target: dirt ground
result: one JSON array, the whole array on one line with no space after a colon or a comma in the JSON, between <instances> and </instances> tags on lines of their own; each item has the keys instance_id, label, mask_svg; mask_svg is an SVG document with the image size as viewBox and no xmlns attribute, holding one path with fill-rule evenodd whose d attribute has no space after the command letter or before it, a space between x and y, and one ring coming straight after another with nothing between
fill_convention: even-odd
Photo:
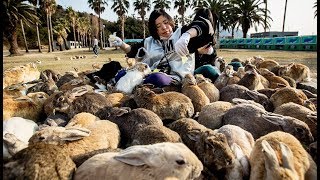
<instances>
[{"instance_id":1,"label":"dirt ground","mask_svg":"<svg viewBox=\"0 0 320 180\"><path fill-rule=\"evenodd\" d=\"M16 66L25 64L31 62L41 61L41 63L37 65L40 71L47 69L52 69L57 71L63 74L64 72L69 71L73 71L75 67L80 71L88 70L92 69L92 64L96 63L101 65L107 62L109 58L120 62L122 66L126 66L125 59L125 54L120 49L116 50L113 48L109 48L99 51L99 56L95 59L92 49L84 48L80 48L66 51L56 51L49 54L45 49L41 54L36 50L32 50L28 53L21 51L24 54L21 56L9 57L7 51L3 51L3 71L9 68ZM250 57L255 56L260 56L266 59L271 59L275 60L281 64L287 64L292 62L299 63L303 64L309 67L311 71L311 77L315 79L317 78L317 52L299 51L291 51L269 50L238 49L218 49L217 52L218 56L222 56L228 63L234 58L238 58L244 60ZM75 59L71 60L70 58L76 56L81 55L87 57L84 59ZM60 58L56 61L55 57Z\"/></svg>"}]
</instances>

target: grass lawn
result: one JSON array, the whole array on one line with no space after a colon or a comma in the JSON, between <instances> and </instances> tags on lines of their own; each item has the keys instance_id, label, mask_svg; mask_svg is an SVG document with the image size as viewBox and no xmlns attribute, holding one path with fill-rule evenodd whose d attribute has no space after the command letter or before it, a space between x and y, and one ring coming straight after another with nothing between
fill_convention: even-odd
<instances>
[{"instance_id":1,"label":"grass lawn","mask_svg":"<svg viewBox=\"0 0 320 180\"><path fill-rule=\"evenodd\" d=\"M99 56L95 59L92 49L85 48L75 49L65 51L55 51L49 54L45 48L41 54L36 50L32 50L28 53L21 51L24 55L20 56L8 57L8 52L6 51L3 52L3 71L9 68L31 62L41 61L41 63L37 65L40 71L47 69L52 69L57 71L62 74L67 71L73 71L75 67L80 71L92 69L92 64L96 63L99 64L103 64L107 62L109 58L116 61L120 62L122 66L126 66L125 58L125 54L120 49L116 50L113 48L109 48L106 50L99 50ZM317 52L299 51L291 51L269 50L238 49L218 49L217 52L218 56L222 56L228 63L234 58L238 58L244 60L247 58L254 56L260 56L266 59L273 59L277 61L281 64L287 64L291 62L301 63L307 65L311 70L311 78L317 78ZM76 59L70 60L70 57L77 56L84 55L87 57L84 59ZM55 57L59 57L61 60L55 60Z\"/></svg>"}]
</instances>

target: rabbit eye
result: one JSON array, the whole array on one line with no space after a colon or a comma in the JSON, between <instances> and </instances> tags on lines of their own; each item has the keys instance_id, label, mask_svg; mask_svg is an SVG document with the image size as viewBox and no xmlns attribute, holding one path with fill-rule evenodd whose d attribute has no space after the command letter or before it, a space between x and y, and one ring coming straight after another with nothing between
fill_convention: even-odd
<instances>
[{"instance_id":1,"label":"rabbit eye","mask_svg":"<svg viewBox=\"0 0 320 180\"><path fill-rule=\"evenodd\" d=\"M63 97L59 97L58 100L59 101L63 101L65 99Z\"/></svg>"},{"instance_id":2,"label":"rabbit eye","mask_svg":"<svg viewBox=\"0 0 320 180\"><path fill-rule=\"evenodd\" d=\"M43 98L45 97L42 95L41 94L38 98L42 99Z\"/></svg>"},{"instance_id":3,"label":"rabbit eye","mask_svg":"<svg viewBox=\"0 0 320 180\"><path fill-rule=\"evenodd\" d=\"M176 162L178 165L182 165L186 163L184 160L176 160Z\"/></svg>"}]
</instances>

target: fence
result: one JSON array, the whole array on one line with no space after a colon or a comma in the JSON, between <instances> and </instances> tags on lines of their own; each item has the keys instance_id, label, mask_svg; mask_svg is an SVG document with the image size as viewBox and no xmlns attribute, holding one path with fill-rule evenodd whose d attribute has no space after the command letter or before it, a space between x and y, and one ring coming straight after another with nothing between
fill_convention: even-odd
<instances>
[{"instance_id":1,"label":"fence","mask_svg":"<svg viewBox=\"0 0 320 180\"><path fill-rule=\"evenodd\" d=\"M272 50L278 50L299 51L316 51L317 49L317 35L312 35L308 36L289 36L285 37L263 38L248 38L226 39L220 39L220 47L221 49L225 48L244 49L251 49Z\"/></svg>"}]
</instances>

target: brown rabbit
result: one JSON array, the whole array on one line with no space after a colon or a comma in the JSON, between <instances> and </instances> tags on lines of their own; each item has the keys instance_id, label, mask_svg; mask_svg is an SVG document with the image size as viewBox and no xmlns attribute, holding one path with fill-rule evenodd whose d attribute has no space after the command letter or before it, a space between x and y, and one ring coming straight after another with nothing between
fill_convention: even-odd
<instances>
[{"instance_id":1,"label":"brown rabbit","mask_svg":"<svg viewBox=\"0 0 320 180\"><path fill-rule=\"evenodd\" d=\"M263 68L265 68L269 70L273 69L274 67L279 65L279 63L273 60L265 60L261 62L256 65L256 66L258 69Z\"/></svg>"},{"instance_id":2,"label":"brown rabbit","mask_svg":"<svg viewBox=\"0 0 320 180\"><path fill-rule=\"evenodd\" d=\"M293 78L296 82L297 83L303 82L307 82L311 80L310 75L310 71L309 67L306 66L302 64L298 63L290 63L290 64L280 67L278 71L280 76L283 75L289 76L289 77Z\"/></svg>"},{"instance_id":3,"label":"brown rabbit","mask_svg":"<svg viewBox=\"0 0 320 180\"><path fill-rule=\"evenodd\" d=\"M214 85L211 81L210 79L206 78L201 74L196 74L195 77L199 88L203 90L203 91L209 99L211 104L211 102L213 102L218 101L220 96L219 93L219 91Z\"/></svg>"},{"instance_id":4,"label":"brown rabbit","mask_svg":"<svg viewBox=\"0 0 320 180\"><path fill-rule=\"evenodd\" d=\"M284 78L277 76L269 70L265 68L260 68L259 71L260 69L260 74L266 78L269 82L269 88L276 89L274 88L279 88L283 87L290 86L290 85Z\"/></svg>"},{"instance_id":5,"label":"brown rabbit","mask_svg":"<svg viewBox=\"0 0 320 180\"><path fill-rule=\"evenodd\" d=\"M182 93L184 94L191 99L194 107L195 112L200 112L202 108L206 105L210 103L210 101L209 99L201 88L197 86L196 80L192 74L187 74L182 81Z\"/></svg>"}]
</instances>

